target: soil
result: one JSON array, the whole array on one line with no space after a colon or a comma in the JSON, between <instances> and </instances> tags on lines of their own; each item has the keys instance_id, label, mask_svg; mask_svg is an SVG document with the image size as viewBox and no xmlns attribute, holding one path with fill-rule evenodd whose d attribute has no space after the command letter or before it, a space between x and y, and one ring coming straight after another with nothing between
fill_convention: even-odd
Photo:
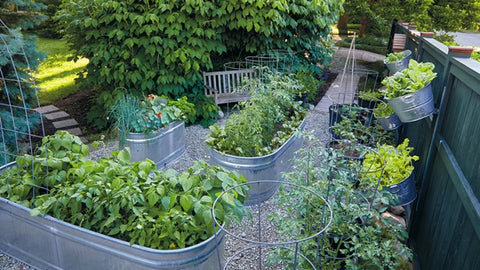
<instances>
[{"instance_id":1,"label":"soil","mask_svg":"<svg viewBox=\"0 0 480 270\"><path fill-rule=\"evenodd\" d=\"M55 106L61 110L66 112L74 119L78 122L84 136L92 135L98 132L96 129L89 126L87 120L87 114L92 105L94 101L93 99L95 94L93 90L87 90L85 91L80 91L65 98L53 104ZM338 75L335 73L330 73L328 78L326 82L319 88L318 94L315 100L314 104L317 104L325 94L330 86ZM45 135L52 135L56 132L56 128L55 128L50 120L44 118L44 123Z\"/></svg>"}]
</instances>

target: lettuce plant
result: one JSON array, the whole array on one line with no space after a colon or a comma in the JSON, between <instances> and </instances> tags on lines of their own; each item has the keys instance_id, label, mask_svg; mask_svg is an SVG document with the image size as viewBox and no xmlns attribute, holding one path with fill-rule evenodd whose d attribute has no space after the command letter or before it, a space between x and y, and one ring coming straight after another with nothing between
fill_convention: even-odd
<instances>
[{"instance_id":1,"label":"lettuce plant","mask_svg":"<svg viewBox=\"0 0 480 270\"><path fill-rule=\"evenodd\" d=\"M378 146L377 150L378 154L368 153L365 156L363 168L364 172L377 171L373 173L365 173L364 182L367 186L375 187L380 178L380 188L399 183L408 177L413 172L414 168L412 164L413 161L417 161L419 157L415 155L410 155L414 148L408 146L409 140L407 137L403 142L396 147L386 144ZM381 167L385 165L385 166L382 172ZM382 157L385 161L385 164L382 160Z\"/></svg>"},{"instance_id":2,"label":"lettuce plant","mask_svg":"<svg viewBox=\"0 0 480 270\"><path fill-rule=\"evenodd\" d=\"M385 59L385 63L392 63L400 60L406 57L406 53L404 51L402 52L392 53L388 54L386 58Z\"/></svg>"},{"instance_id":3,"label":"lettuce plant","mask_svg":"<svg viewBox=\"0 0 480 270\"><path fill-rule=\"evenodd\" d=\"M412 59L409 63L409 67L401 71L396 73L392 76L385 78L381 83L386 86L386 89L382 90L386 97L390 99L402 96L408 94L413 93L425 87L435 78L437 74L433 72L434 64L429 62L423 63L419 63Z\"/></svg>"}]
</instances>

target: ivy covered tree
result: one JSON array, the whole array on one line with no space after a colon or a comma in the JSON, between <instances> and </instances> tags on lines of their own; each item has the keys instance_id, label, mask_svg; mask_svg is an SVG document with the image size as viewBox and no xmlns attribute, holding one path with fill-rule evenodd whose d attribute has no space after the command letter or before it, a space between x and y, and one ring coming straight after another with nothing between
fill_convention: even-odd
<instances>
[{"instance_id":1,"label":"ivy covered tree","mask_svg":"<svg viewBox=\"0 0 480 270\"><path fill-rule=\"evenodd\" d=\"M164 94L174 97L188 95L194 99L204 100L200 70L213 70L213 59L231 60L248 55L262 54L272 49L289 49L296 52L300 52L305 61L314 69L329 59L328 50L320 44L327 42L331 24L335 22L342 7L342 1L330 0L315 0L311 1L295 0L189 0L183 1L173 0L133 0L111 1L87 0L64 0L59 17L66 32L66 37L75 51L75 57L85 57L89 59L85 77L87 83L100 91L100 103L104 105L111 102L113 89L121 88L143 94L149 93Z\"/></svg>"},{"instance_id":2,"label":"ivy covered tree","mask_svg":"<svg viewBox=\"0 0 480 270\"><path fill-rule=\"evenodd\" d=\"M36 69L42 56L36 49L35 38L31 36L22 35L23 30L27 29L38 23L43 18L38 12L43 6L32 1L26 0L16 0L14 1L2 1L0 5L0 68L2 76L0 78L0 128L1 132L0 141L0 164L7 162L15 155L21 154L22 150L18 141L24 138L27 134L31 134L40 121L39 115L32 113L29 109L39 106L31 74Z\"/></svg>"}]
</instances>

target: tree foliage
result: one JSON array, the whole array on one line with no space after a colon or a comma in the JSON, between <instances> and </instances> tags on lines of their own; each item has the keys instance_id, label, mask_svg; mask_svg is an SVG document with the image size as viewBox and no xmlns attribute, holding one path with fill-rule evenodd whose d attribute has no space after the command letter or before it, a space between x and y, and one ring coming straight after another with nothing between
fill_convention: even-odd
<instances>
[{"instance_id":1,"label":"tree foliage","mask_svg":"<svg viewBox=\"0 0 480 270\"><path fill-rule=\"evenodd\" d=\"M432 19L432 23L431 27L437 30L443 30L450 32L458 31L467 29L472 30L480 27L480 0L457 0L453 1L439 0L435 0L432 6L429 10L429 14Z\"/></svg>"},{"instance_id":2,"label":"tree foliage","mask_svg":"<svg viewBox=\"0 0 480 270\"><path fill-rule=\"evenodd\" d=\"M327 51L321 44L327 41L331 23L335 23L342 1L267 0L197 0L175 1L129 0L119 1L83 0L63 1L59 17L66 30L66 37L75 51L75 57L85 57L90 60L86 72L86 82L105 92L120 87L138 92L162 94L177 97L190 93L199 88L199 83L202 79L200 70L213 70L213 59L233 59L244 56L265 53L270 49L287 49L304 52L305 60L315 68L317 63L328 61ZM201 95L200 91L195 95Z\"/></svg>"},{"instance_id":3,"label":"tree foliage","mask_svg":"<svg viewBox=\"0 0 480 270\"><path fill-rule=\"evenodd\" d=\"M40 21L42 17L38 12L42 5L37 4L33 1L26 0L22 1L3 1L0 5L0 18L6 25L0 22L0 65L1 75L0 82L0 128L2 132L0 139L0 165L10 160L9 154L18 155L22 153L22 149L18 145L18 141L25 137L25 134L32 133L34 128L40 121L39 114L27 113L28 109L38 106L38 100L36 95L31 72L36 69L42 56L36 49L35 38L31 36L23 36L22 30L27 29Z\"/></svg>"},{"instance_id":4,"label":"tree foliage","mask_svg":"<svg viewBox=\"0 0 480 270\"><path fill-rule=\"evenodd\" d=\"M388 27L389 23L394 19L399 19L409 22L415 22L418 26L420 30L432 30L457 31L467 29L477 29L480 25L480 0L456 0L454 1L440 0L345 0L344 7L345 11L344 16L348 16L350 20L356 22L368 23L367 29L383 28Z\"/></svg>"}]
</instances>

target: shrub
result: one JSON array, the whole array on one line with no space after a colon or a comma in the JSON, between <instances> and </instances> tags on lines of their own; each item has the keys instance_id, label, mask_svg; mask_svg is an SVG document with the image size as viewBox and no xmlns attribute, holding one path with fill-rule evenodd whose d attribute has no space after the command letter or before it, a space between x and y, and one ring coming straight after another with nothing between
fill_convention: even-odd
<instances>
[{"instance_id":1,"label":"shrub","mask_svg":"<svg viewBox=\"0 0 480 270\"><path fill-rule=\"evenodd\" d=\"M77 1L64 1L58 17L65 29L66 37L75 52L75 58L84 57L90 60L86 70L85 79L90 86L100 89L98 94L109 89L121 87L143 93L164 94L173 98L196 93L194 89L202 78L199 71L213 69L212 59L219 56L231 59L235 56L266 53L270 49L290 49L295 52L300 51L305 63L309 63L312 70L320 72L317 65L329 61L330 48L322 45L329 41L330 25L336 21L342 3L334 0L288 2L279 0L271 1L258 0L252 1L202 1L198 0L186 1L142 1L136 0L112 1L79 0ZM112 102L104 97L99 99L100 105L91 110L98 110L105 106L102 102ZM90 120L94 117L101 119L96 123L100 125L105 117L91 113ZM191 99L195 104L203 104L203 100L195 101Z\"/></svg>"}]
</instances>

